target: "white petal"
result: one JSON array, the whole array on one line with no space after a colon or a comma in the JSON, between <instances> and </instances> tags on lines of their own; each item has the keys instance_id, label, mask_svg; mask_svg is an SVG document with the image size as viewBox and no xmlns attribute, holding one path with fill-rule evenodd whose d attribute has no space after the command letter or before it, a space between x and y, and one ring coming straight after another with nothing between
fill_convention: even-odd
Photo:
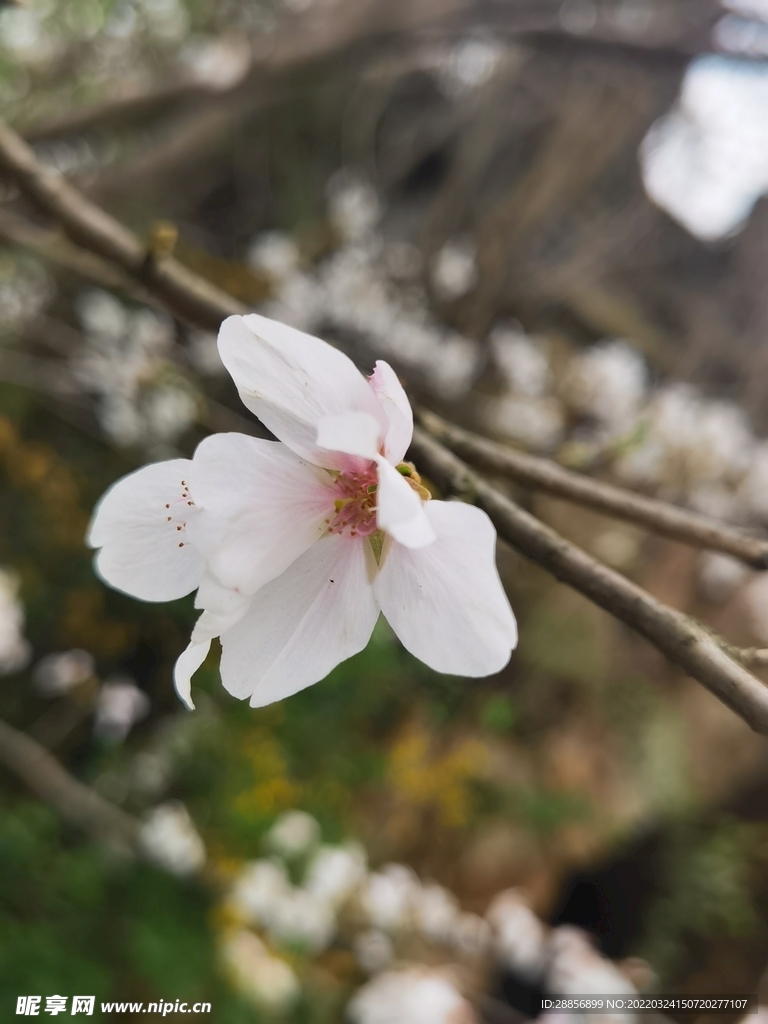
<instances>
[{"instance_id":1,"label":"white petal","mask_svg":"<svg viewBox=\"0 0 768 1024\"><path fill-rule=\"evenodd\" d=\"M174 669L174 680L177 693L189 708L195 708L191 696L191 678L204 661L209 650L212 639L229 629L244 616L252 599L233 590L224 587L207 571L203 576L195 601L195 606L204 609L193 629L190 643L177 660Z\"/></svg>"},{"instance_id":2,"label":"white petal","mask_svg":"<svg viewBox=\"0 0 768 1024\"><path fill-rule=\"evenodd\" d=\"M205 556L211 570L225 587L251 594L284 571L299 555L322 536L333 513L334 494L328 473L302 460L283 444L232 433L212 435L201 442L195 453L190 474L199 514L189 526L189 538Z\"/></svg>"},{"instance_id":3,"label":"white petal","mask_svg":"<svg viewBox=\"0 0 768 1024\"><path fill-rule=\"evenodd\" d=\"M402 643L409 651L436 671L470 677L490 675L504 668L517 641L516 623L498 574L495 562L495 529L484 511L464 503L431 501L426 504L426 513L437 534L437 542L420 550L411 550L396 543L385 546L380 572L373 586L382 611Z\"/></svg>"},{"instance_id":4,"label":"white petal","mask_svg":"<svg viewBox=\"0 0 768 1024\"><path fill-rule=\"evenodd\" d=\"M174 600L188 594L199 585L204 566L202 555L189 543L185 523L190 524L197 513L182 497L184 490L183 482L190 483L191 460L177 459L146 466L120 479L104 494L96 508L89 529L87 541L90 546L101 548L95 563L99 575L111 586L143 600L162 601Z\"/></svg>"},{"instance_id":5,"label":"white petal","mask_svg":"<svg viewBox=\"0 0 768 1024\"><path fill-rule=\"evenodd\" d=\"M198 643L192 641L177 659L174 668L174 683L177 694L189 709L194 710L195 705L191 697L191 677L200 667L206 658L212 641L209 639Z\"/></svg>"},{"instance_id":6,"label":"white petal","mask_svg":"<svg viewBox=\"0 0 768 1024\"><path fill-rule=\"evenodd\" d=\"M378 457L377 526L401 544L411 548L418 548L431 544L437 535L425 513L425 504L401 474L385 458Z\"/></svg>"},{"instance_id":7,"label":"white petal","mask_svg":"<svg viewBox=\"0 0 768 1024\"><path fill-rule=\"evenodd\" d=\"M328 534L296 561L284 574L262 588L255 596L246 614L235 627L222 635L221 677L224 687L237 698L251 697L251 706L258 707L285 698L322 679L338 664L366 647L378 615L371 582L375 566L369 542Z\"/></svg>"},{"instance_id":8,"label":"white petal","mask_svg":"<svg viewBox=\"0 0 768 1024\"><path fill-rule=\"evenodd\" d=\"M249 595L244 595L238 591L222 586L211 573L205 572L195 599L195 607L203 610L192 632L192 642L199 642L219 636L234 625L244 614L253 598Z\"/></svg>"},{"instance_id":9,"label":"white petal","mask_svg":"<svg viewBox=\"0 0 768 1024\"><path fill-rule=\"evenodd\" d=\"M359 412L351 412L338 415L324 417L318 422L317 445L332 452L339 452L362 457L370 461L375 459L379 451L382 433L380 425L376 419L367 413Z\"/></svg>"},{"instance_id":10,"label":"white petal","mask_svg":"<svg viewBox=\"0 0 768 1024\"><path fill-rule=\"evenodd\" d=\"M389 423L384 442L384 455L391 463L396 464L402 461L411 443L413 432L413 412L406 394L396 374L389 364L380 360L376 362L374 372L369 379L369 384L386 413Z\"/></svg>"},{"instance_id":11,"label":"white petal","mask_svg":"<svg viewBox=\"0 0 768 1024\"><path fill-rule=\"evenodd\" d=\"M318 424L323 417L350 412L364 412L374 417L380 425L382 436L387 426L386 416L363 376L348 357L323 341L290 327L256 314L233 316L223 322L219 335L219 349L222 360L237 386L242 401L275 435L301 456L316 464L329 468L346 469L349 459L328 454L316 444Z\"/></svg>"}]
</instances>

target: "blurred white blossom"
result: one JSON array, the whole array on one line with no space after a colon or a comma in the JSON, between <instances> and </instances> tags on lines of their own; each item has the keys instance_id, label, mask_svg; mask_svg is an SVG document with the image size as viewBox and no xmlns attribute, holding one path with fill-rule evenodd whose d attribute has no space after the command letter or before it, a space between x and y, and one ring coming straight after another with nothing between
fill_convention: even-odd
<instances>
[{"instance_id":1,"label":"blurred white blossom","mask_svg":"<svg viewBox=\"0 0 768 1024\"><path fill-rule=\"evenodd\" d=\"M146 717L150 708L150 701L146 693L137 687L129 677L116 677L106 681L99 691L95 708L94 731L97 736L115 742L120 742L127 736L134 724Z\"/></svg>"},{"instance_id":2,"label":"blurred white blossom","mask_svg":"<svg viewBox=\"0 0 768 1024\"><path fill-rule=\"evenodd\" d=\"M732 403L704 400L690 385L674 384L659 389L642 415L643 435L641 441L619 461L617 468L621 476L638 483L647 482L657 483L672 496L690 494L706 485L719 485L726 480L735 480L747 470L755 447L754 439L742 411Z\"/></svg>"},{"instance_id":3,"label":"blurred white blossom","mask_svg":"<svg viewBox=\"0 0 768 1024\"><path fill-rule=\"evenodd\" d=\"M386 969L393 960L394 948L391 938L384 932L379 929L369 929L356 933L353 940L353 952L361 968L368 974L376 974Z\"/></svg>"},{"instance_id":4,"label":"blurred white blossom","mask_svg":"<svg viewBox=\"0 0 768 1024\"><path fill-rule=\"evenodd\" d=\"M364 848L360 844L350 843L341 846L324 845L319 848L308 866L303 886L312 894L337 907L346 901L357 888L366 874L366 856Z\"/></svg>"},{"instance_id":5,"label":"blurred white blossom","mask_svg":"<svg viewBox=\"0 0 768 1024\"><path fill-rule=\"evenodd\" d=\"M396 930L402 927L408 922L413 911L420 884L418 878L410 868L399 864L389 864L369 876L361 893L361 906L369 921L374 927L386 930Z\"/></svg>"},{"instance_id":6,"label":"blurred white blossom","mask_svg":"<svg viewBox=\"0 0 768 1024\"><path fill-rule=\"evenodd\" d=\"M450 980L437 972L424 969L413 968L379 975L362 988L353 999L348 1008L349 1015L356 1024L472 1024L476 1019L469 1004Z\"/></svg>"},{"instance_id":7,"label":"blurred white blossom","mask_svg":"<svg viewBox=\"0 0 768 1024\"><path fill-rule=\"evenodd\" d=\"M446 400L458 397L468 391L477 373L479 361L479 352L477 344L458 334L451 332L443 336L440 340L431 374L431 384L436 393Z\"/></svg>"},{"instance_id":8,"label":"blurred white blossom","mask_svg":"<svg viewBox=\"0 0 768 1024\"><path fill-rule=\"evenodd\" d=\"M543 398L539 399L507 395L484 398L480 412L483 425L491 433L517 441L529 447L539 450L549 450L561 440L565 426L563 413L558 402L552 398Z\"/></svg>"},{"instance_id":9,"label":"blurred white blossom","mask_svg":"<svg viewBox=\"0 0 768 1024\"><path fill-rule=\"evenodd\" d=\"M90 335L111 345L115 345L120 342L128 327L128 311L114 296L102 290L91 290L81 295L77 303L77 309L83 329Z\"/></svg>"},{"instance_id":10,"label":"blurred white blossom","mask_svg":"<svg viewBox=\"0 0 768 1024\"><path fill-rule=\"evenodd\" d=\"M546 354L535 340L528 337L522 330L500 327L493 330L488 339L496 364L512 390L521 395L532 398L539 398L547 391L550 381L550 369Z\"/></svg>"},{"instance_id":11,"label":"blurred white blossom","mask_svg":"<svg viewBox=\"0 0 768 1024\"><path fill-rule=\"evenodd\" d=\"M278 903L290 894L291 886L286 870L281 862L273 860L257 860L246 864L243 868L232 886L228 899L234 910L247 922L255 925L266 926L275 918Z\"/></svg>"},{"instance_id":12,"label":"blurred white blossom","mask_svg":"<svg viewBox=\"0 0 768 1024\"><path fill-rule=\"evenodd\" d=\"M461 40L450 51L440 70L440 85L447 96L457 97L470 90L480 87L490 79L497 68L504 53L504 46L495 40L477 37Z\"/></svg>"},{"instance_id":13,"label":"blurred white blossom","mask_svg":"<svg viewBox=\"0 0 768 1024\"><path fill-rule=\"evenodd\" d=\"M129 310L107 292L93 290L80 296L78 312L84 330L85 344L70 357L70 368L83 389L97 397L97 416L104 431L115 442L124 446L143 444L148 447L171 444L193 424L198 414L198 402L190 384L169 357L174 341L173 322L147 309Z\"/></svg>"},{"instance_id":14,"label":"blurred white blossom","mask_svg":"<svg viewBox=\"0 0 768 1024\"><path fill-rule=\"evenodd\" d=\"M10 327L33 319L43 311L48 304L54 292L54 283L41 265L28 259L13 259L4 253L0 258L0 326Z\"/></svg>"},{"instance_id":15,"label":"blurred white blossom","mask_svg":"<svg viewBox=\"0 0 768 1024\"><path fill-rule=\"evenodd\" d=\"M519 890L508 890L498 894L491 903L486 913L486 918L494 930L493 946L496 956L506 967L513 970L522 977L534 982L540 980L546 967L548 930L530 908Z\"/></svg>"},{"instance_id":16,"label":"blurred white blossom","mask_svg":"<svg viewBox=\"0 0 768 1024\"><path fill-rule=\"evenodd\" d=\"M477 282L478 276L475 245L468 239L453 239L445 244L435 256L431 270L431 283L437 297L443 301L451 301L459 298L471 290Z\"/></svg>"},{"instance_id":17,"label":"blurred white blossom","mask_svg":"<svg viewBox=\"0 0 768 1024\"><path fill-rule=\"evenodd\" d=\"M68 651L48 654L36 664L33 674L33 681L37 690L43 695L53 697L67 692L94 675L94 659L86 650L73 649Z\"/></svg>"},{"instance_id":18,"label":"blurred white blossom","mask_svg":"<svg viewBox=\"0 0 768 1024\"><path fill-rule=\"evenodd\" d=\"M276 820L265 837L265 843L268 848L285 857L295 857L305 854L320 841L320 827L317 821L312 815L300 810L289 810L280 815Z\"/></svg>"},{"instance_id":19,"label":"blurred white blossom","mask_svg":"<svg viewBox=\"0 0 768 1024\"><path fill-rule=\"evenodd\" d=\"M194 79L209 88L222 91L231 88L243 79L250 66L251 60L251 48L247 38L230 36L217 38L198 39L184 47L179 55L179 60L189 71Z\"/></svg>"},{"instance_id":20,"label":"blurred white blossom","mask_svg":"<svg viewBox=\"0 0 768 1024\"><path fill-rule=\"evenodd\" d=\"M549 963L545 985L545 991L558 995L618 995L631 996L636 994L636 989L615 965L600 955L586 934L576 927L561 926L553 930L548 946ZM586 1015L587 1024L634 1024L638 1017L630 1013Z\"/></svg>"},{"instance_id":21,"label":"blurred white blossom","mask_svg":"<svg viewBox=\"0 0 768 1024\"><path fill-rule=\"evenodd\" d=\"M150 812L142 825L139 838L140 846L146 856L157 865L179 876L187 876L195 873L203 867L206 859L205 847L184 805L177 802L168 802L157 806Z\"/></svg>"},{"instance_id":22,"label":"blurred white blossom","mask_svg":"<svg viewBox=\"0 0 768 1024\"><path fill-rule=\"evenodd\" d=\"M276 900L267 927L272 937L283 944L300 947L310 953L316 954L327 948L334 936L336 929L336 920L333 906L329 901L301 888L291 888Z\"/></svg>"},{"instance_id":23,"label":"blurred white blossom","mask_svg":"<svg viewBox=\"0 0 768 1024\"><path fill-rule=\"evenodd\" d=\"M712 40L717 48L731 54L748 57L765 57L768 53L768 25L751 17L744 17L730 14L721 18L714 27L712 34Z\"/></svg>"},{"instance_id":24,"label":"blurred white blossom","mask_svg":"<svg viewBox=\"0 0 768 1024\"><path fill-rule=\"evenodd\" d=\"M343 169L332 177L327 186L329 218L346 242L356 242L366 237L378 223L381 213L378 197L370 183Z\"/></svg>"},{"instance_id":25,"label":"blurred white blossom","mask_svg":"<svg viewBox=\"0 0 768 1024\"><path fill-rule=\"evenodd\" d=\"M277 281L281 281L286 278L297 269L300 261L300 254L297 244L288 234L278 231L273 231L260 234L255 238L248 251L247 259L249 264L257 270L267 273Z\"/></svg>"},{"instance_id":26,"label":"blurred white blossom","mask_svg":"<svg viewBox=\"0 0 768 1024\"><path fill-rule=\"evenodd\" d=\"M191 330L187 339L187 352L190 362L195 370L203 376L224 376L226 371L219 354L216 335L212 332L197 330Z\"/></svg>"},{"instance_id":27,"label":"blurred white blossom","mask_svg":"<svg viewBox=\"0 0 768 1024\"><path fill-rule=\"evenodd\" d=\"M483 956L488 953L492 938L492 930L488 922L480 915L468 912L462 912L457 918L452 928L452 943L457 950L465 955L476 957Z\"/></svg>"},{"instance_id":28,"label":"blurred white blossom","mask_svg":"<svg viewBox=\"0 0 768 1024\"><path fill-rule=\"evenodd\" d=\"M721 0L722 6L740 15L768 21L768 0Z\"/></svg>"},{"instance_id":29,"label":"blurred white blossom","mask_svg":"<svg viewBox=\"0 0 768 1024\"><path fill-rule=\"evenodd\" d=\"M434 883L429 883L414 891L414 916L416 925L425 937L433 941L444 943L450 939L460 913L460 907L457 898L443 887Z\"/></svg>"},{"instance_id":30,"label":"blurred white blossom","mask_svg":"<svg viewBox=\"0 0 768 1024\"><path fill-rule=\"evenodd\" d=\"M705 240L719 239L740 228L746 220L758 198L768 189L768 68L762 63L708 55L692 61L686 73L678 102L673 111L654 125L644 141L641 152L644 181L650 197L680 222L690 232Z\"/></svg>"},{"instance_id":31,"label":"blurred white blossom","mask_svg":"<svg viewBox=\"0 0 768 1024\"><path fill-rule=\"evenodd\" d=\"M143 403L143 407L148 433L153 440L159 442L172 442L187 430L197 419L197 403L189 391L175 386L163 386L151 390Z\"/></svg>"},{"instance_id":32,"label":"blurred white blossom","mask_svg":"<svg viewBox=\"0 0 768 1024\"><path fill-rule=\"evenodd\" d=\"M301 992L299 982L290 965L283 960L270 954L262 941L251 932L245 929L226 931L220 943L220 955L222 963L234 986L260 1008L272 1013L282 1014L290 1010L298 1000Z\"/></svg>"},{"instance_id":33,"label":"blurred white blossom","mask_svg":"<svg viewBox=\"0 0 768 1024\"><path fill-rule=\"evenodd\" d=\"M310 891L292 885L282 863L276 860L259 860L245 865L227 896L227 903L244 921L264 929L276 940L285 944L302 947L314 955L328 946L335 933L336 922L333 904L330 899Z\"/></svg>"},{"instance_id":34,"label":"blurred white blossom","mask_svg":"<svg viewBox=\"0 0 768 1024\"><path fill-rule=\"evenodd\" d=\"M394 241L387 243L383 251L383 260L386 271L395 281L409 281L418 277L423 269L423 260L420 250L412 244L406 241Z\"/></svg>"},{"instance_id":35,"label":"blurred white blossom","mask_svg":"<svg viewBox=\"0 0 768 1024\"><path fill-rule=\"evenodd\" d=\"M625 429L631 424L641 404L647 384L647 373L645 363L641 355L624 340L615 340L595 346L573 360L563 386L564 396L569 405L580 414L592 416L614 431Z\"/></svg>"},{"instance_id":36,"label":"blurred white blossom","mask_svg":"<svg viewBox=\"0 0 768 1024\"><path fill-rule=\"evenodd\" d=\"M723 602L728 600L738 589L750 573L748 568L741 562L729 555L723 555L716 551L707 551L698 556L698 577L703 595L713 601Z\"/></svg>"},{"instance_id":37,"label":"blurred white blossom","mask_svg":"<svg viewBox=\"0 0 768 1024\"><path fill-rule=\"evenodd\" d=\"M23 633L25 621L24 607L18 598L18 578L8 570L0 569L0 674L6 675L20 670L27 665L31 657L31 648Z\"/></svg>"}]
</instances>

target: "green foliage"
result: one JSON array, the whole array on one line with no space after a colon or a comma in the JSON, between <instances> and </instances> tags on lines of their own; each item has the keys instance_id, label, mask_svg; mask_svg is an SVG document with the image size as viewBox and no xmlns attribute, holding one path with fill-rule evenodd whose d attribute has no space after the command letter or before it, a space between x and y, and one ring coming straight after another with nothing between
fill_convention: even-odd
<instances>
[{"instance_id":1,"label":"green foliage","mask_svg":"<svg viewBox=\"0 0 768 1024\"><path fill-rule=\"evenodd\" d=\"M583 613L565 614L552 607L550 600L541 603L526 614L525 627L520 634L520 657L538 675L561 678L593 689L606 675L606 661L605 652L596 633L593 619Z\"/></svg>"},{"instance_id":2,"label":"green foliage","mask_svg":"<svg viewBox=\"0 0 768 1024\"><path fill-rule=\"evenodd\" d=\"M713 821L679 822L671 826L665 874L665 891L652 908L647 925L644 953L663 976L670 976L693 938L704 939L722 936L741 937L749 934L757 927L758 917L754 903L755 865L756 852L766 841L765 827L741 823L727 818Z\"/></svg>"},{"instance_id":3,"label":"green foliage","mask_svg":"<svg viewBox=\"0 0 768 1024\"><path fill-rule=\"evenodd\" d=\"M514 729L518 715L515 703L510 697L502 694L492 694L481 707L479 720L481 725L489 731L501 734L508 733Z\"/></svg>"},{"instance_id":4,"label":"green foliage","mask_svg":"<svg viewBox=\"0 0 768 1024\"><path fill-rule=\"evenodd\" d=\"M52 812L39 804L19 803L0 817L0 1006L7 1007L2 1019L11 1014L18 994L95 994L96 1001L132 999L148 1001L181 998L211 1001L222 1024L255 1024L260 1019L254 1010L232 995L218 973L212 933L208 925L210 895L197 884L184 882L151 867L109 860L92 847L66 835Z\"/></svg>"}]
</instances>

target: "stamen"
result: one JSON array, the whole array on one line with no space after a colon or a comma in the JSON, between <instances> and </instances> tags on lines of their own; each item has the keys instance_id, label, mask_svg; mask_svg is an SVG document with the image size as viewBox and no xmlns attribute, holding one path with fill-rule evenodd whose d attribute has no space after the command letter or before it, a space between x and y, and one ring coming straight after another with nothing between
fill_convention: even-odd
<instances>
[{"instance_id":1,"label":"stamen","mask_svg":"<svg viewBox=\"0 0 768 1024\"><path fill-rule=\"evenodd\" d=\"M376 530L376 510L377 480L375 466L362 473L338 474L335 478L335 486L340 496L334 500L335 517L329 521L329 533L345 534L351 537L368 537Z\"/></svg>"},{"instance_id":2,"label":"stamen","mask_svg":"<svg viewBox=\"0 0 768 1024\"><path fill-rule=\"evenodd\" d=\"M180 496L170 502L165 503L164 508L171 513L165 517L165 521L173 525L175 532L181 532L185 530L186 526L186 518L181 517L191 507L195 504L191 498L185 481L181 481L181 485L182 491ZM178 545L182 548L186 544L182 542ZM174 506L183 506L183 509L178 509Z\"/></svg>"}]
</instances>

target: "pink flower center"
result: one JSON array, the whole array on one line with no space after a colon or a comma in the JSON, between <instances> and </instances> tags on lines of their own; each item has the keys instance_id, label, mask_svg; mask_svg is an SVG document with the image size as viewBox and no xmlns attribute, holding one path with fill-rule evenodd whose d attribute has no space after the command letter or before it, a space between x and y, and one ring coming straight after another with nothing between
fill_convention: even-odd
<instances>
[{"instance_id":1,"label":"pink flower center","mask_svg":"<svg viewBox=\"0 0 768 1024\"><path fill-rule=\"evenodd\" d=\"M375 463L362 473L342 473L336 478L334 486L338 495L334 502L335 516L328 520L330 533L342 534L352 537L368 537L377 530L376 518L377 476Z\"/></svg>"}]
</instances>

